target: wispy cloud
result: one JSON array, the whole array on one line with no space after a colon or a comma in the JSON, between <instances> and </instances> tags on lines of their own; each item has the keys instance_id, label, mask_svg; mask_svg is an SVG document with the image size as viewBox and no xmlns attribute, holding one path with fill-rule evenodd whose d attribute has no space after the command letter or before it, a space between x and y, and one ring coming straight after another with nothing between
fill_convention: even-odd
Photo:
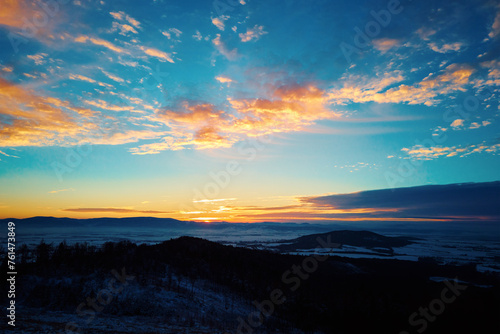
<instances>
[{"instance_id":1,"label":"wispy cloud","mask_svg":"<svg viewBox=\"0 0 500 334\"><path fill-rule=\"evenodd\" d=\"M174 60L172 58L170 53L167 53L154 48L152 48L141 46L140 49L146 54L150 56L158 58L161 61L166 61L172 63L174 63Z\"/></svg>"},{"instance_id":2,"label":"wispy cloud","mask_svg":"<svg viewBox=\"0 0 500 334\"><path fill-rule=\"evenodd\" d=\"M105 47L106 48L117 53L127 53L127 51L120 47L119 47L108 41L103 39L91 37L83 35L80 35L74 39L75 42L82 43L90 42L96 45Z\"/></svg>"},{"instance_id":3,"label":"wispy cloud","mask_svg":"<svg viewBox=\"0 0 500 334\"><path fill-rule=\"evenodd\" d=\"M221 35L217 33L216 38L215 37L212 41L213 44L218 51L229 60L236 60L238 56L237 49L235 49L229 50L226 45L221 39Z\"/></svg>"},{"instance_id":4,"label":"wispy cloud","mask_svg":"<svg viewBox=\"0 0 500 334\"><path fill-rule=\"evenodd\" d=\"M497 7L497 12L493 23L491 27L491 29L488 35L491 38L495 38L500 35L500 5L498 6Z\"/></svg>"},{"instance_id":5,"label":"wispy cloud","mask_svg":"<svg viewBox=\"0 0 500 334\"><path fill-rule=\"evenodd\" d=\"M399 46L401 43L401 41L397 39L383 38L379 38L381 39L375 39L372 41L374 45L375 48L381 52L384 53L395 47Z\"/></svg>"},{"instance_id":6,"label":"wispy cloud","mask_svg":"<svg viewBox=\"0 0 500 334\"><path fill-rule=\"evenodd\" d=\"M61 210L64 211L68 212L87 213L98 213L102 212L113 213L121 213L119 214L128 213L132 213L155 214L166 214L175 213L171 211L142 210L131 209L125 208L68 208L66 209Z\"/></svg>"},{"instance_id":7,"label":"wispy cloud","mask_svg":"<svg viewBox=\"0 0 500 334\"><path fill-rule=\"evenodd\" d=\"M195 40L200 41L204 38L203 37L199 31L197 30L195 34L191 36L195 39Z\"/></svg>"},{"instance_id":8,"label":"wispy cloud","mask_svg":"<svg viewBox=\"0 0 500 334\"><path fill-rule=\"evenodd\" d=\"M19 158L18 156L11 155L5 152L0 150L0 154L6 156L6 157Z\"/></svg>"},{"instance_id":9,"label":"wispy cloud","mask_svg":"<svg viewBox=\"0 0 500 334\"><path fill-rule=\"evenodd\" d=\"M120 106L108 104L108 102L98 99L94 99L96 100L86 100L84 101L85 103L96 107L102 109L113 111L130 111L134 109L132 106Z\"/></svg>"},{"instance_id":10,"label":"wispy cloud","mask_svg":"<svg viewBox=\"0 0 500 334\"><path fill-rule=\"evenodd\" d=\"M452 146L448 147L436 146L427 147L420 145L416 145L410 148L404 148L401 150L413 159L420 160L431 160L442 157L465 157L472 154L486 153L493 154L497 154L500 150L500 144L487 145L483 143L481 144L470 145L462 146Z\"/></svg>"},{"instance_id":11,"label":"wispy cloud","mask_svg":"<svg viewBox=\"0 0 500 334\"><path fill-rule=\"evenodd\" d=\"M101 68L102 73L108 77L110 79L117 82L121 83L125 82L125 80L121 78L116 75L110 73L102 69Z\"/></svg>"},{"instance_id":12,"label":"wispy cloud","mask_svg":"<svg viewBox=\"0 0 500 334\"><path fill-rule=\"evenodd\" d=\"M329 104L324 91L311 84L303 86L296 84L275 87L271 90L272 99L261 99L257 98L245 99L227 99L233 109L229 112L218 109L213 104L191 104L187 101L181 104L178 109L162 109L157 114L157 120L166 124L171 130L168 136L158 143L146 144L130 150L134 154L154 154L164 150L178 150L190 147L201 149L224 147L230 147L236 142L248 136L256 137L274 133L299 131L321 119L334 119L341 115L327 108Z\"/></svg>"},{"instance_id":13,"label":"wispy cloud","mask_svg":"<svg viewBox=\"0 0 500 334\"><path fill-rule=\"evenodd\" d=\"M136 28L141 28L141 23L137 20L130 16L124 12L122 11L118 11L120 12L110 12L110 15L115 19L121 21L125 21L127 22Z\"/></svg>"},{"instance_id":14,"label":"wispy cloud","mask_svg":"<svg viewBox=\"0 0 500 334\"><path fill-rule=\"evenodd\" d=\"M169 39L171 39L173 34L174 35L178 38L182 33L183 32L178 29L174 28L171 28L165 31L161 31L163 32L161 33Z\"/></svg>"},{"instance_id":15,"label":"wispy cloud","mask_svg":"<svg viewBox=\"0 0 500 334\"><path fill-rule=\"evenodd\" d=\"M96 113L90 109L77 107L66 101L51 97L38 95L26 88L0 78L0 116L9 121L4 123L0 135L0 147L32 146L48 146L66 143L74 140L77 136L87 134L89 130L95 127L91 119Z\"/></svg>"},{"instance_id":16,"label":"wispy cloud","mask_svg":"<svg viewBox=\"0 0 500 334\"><path fill-rule=\"evenodd\" d=\"M447 53L452 51L456 52L461 50L460 49L464 46L464 44L459 42L451 43L445 43L439 46L436 42L432 42L430 44L429 42L429 47L434 51L440 53Z\"/></svg>"},{"instance_id":17,"label":"wispy cloud","mask_svg":"<svg viewBox=\"0 0 500 334\"><path fill-rule=\"evenodd\" d=\"M40 53L38 54L32 55L28 55L27 57L35 62L36 65L43 65L46 63L46 59L47 55L46 53Z\"/></svg>"},{"instance_id":18,"label":"wispy cloud","mask_svg":"<svg viewBox=\"0 0 500 334\"><path fill-rule=\"evenodd\" d=\"M423 104L428 106L438 104L436 98L440 95L444 95L459 91L463 91L466 85L470 83L470 77L476 70L467 64L451 64L439 74L432 74L420 81L412 85L402 84L391 88L387 88L394 84L403 80L404 78L400 72L386 73L380 78L370 78L355 76L348 77L344 79L344 83L342 88L334 88L329 93L330 98L340 104L348 102L361 103L371 102L386 103L400 103L405 102L409 104Z\"/></svg>"},{"instance_id":19,"label":"wispy cloud","mask_svg":"<svg viewBox=\"0 0 500 334\"><path fill-rule=\"evenodd\" d=\"M78 74L70 74L69 77L69 79L74 80L78 80L87 82L95 84L98 84L99 86L111 88L112 86L106 83L101 82L85 76Z\"/></svg>"},{"instance_id":20,"label":"wispy cloud","mask_svg":"<svg viewBox=\"0 0 500 334\"><path fill-rule=\"evenodd\" d=\"M54 190L48 192L48 194L54 194L62 192L73 191L76 189L70 188L66 189Z\"/></svg>"}]
</instances>

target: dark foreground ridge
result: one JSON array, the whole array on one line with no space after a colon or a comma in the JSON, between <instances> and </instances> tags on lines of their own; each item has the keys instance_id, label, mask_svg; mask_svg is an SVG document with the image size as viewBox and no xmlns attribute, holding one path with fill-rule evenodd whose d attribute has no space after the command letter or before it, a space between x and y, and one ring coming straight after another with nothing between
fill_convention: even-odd
<instances>
[{"instance_id":1,"label":"dark foreground ridge","mask_svg":"<svg viewBox=\"0 0 500 334\"><path fill-rule=\"evenodd\" d=\"M83 244L68 245L64 243L57 245L41 243L33 249L19 248L16 333L63 333L68 322L82 333L357 333L399 333L403 330L413 334L424 328L426 333L482 333L499 331L500 287L499 277L491 273L478 273L473 266L450 266L422 261L416 262L381 259L349 259L338 257L306 257L223 245L198 238L183 237L152 245L138 245L130 242L106 243L100 247ZM334 236L353 237L351 244L361 235L378 247L380 243L396 245L409 241L388 239L366 232L351 235L348 231L342 231ZM458 279L460 283L436 281L436 277ZM306 244L317 235L296 239ZM1 270L7 272L4 253ZM6 286L2 285L1 295L6 296Z\"/></svg>"}]
</instances>

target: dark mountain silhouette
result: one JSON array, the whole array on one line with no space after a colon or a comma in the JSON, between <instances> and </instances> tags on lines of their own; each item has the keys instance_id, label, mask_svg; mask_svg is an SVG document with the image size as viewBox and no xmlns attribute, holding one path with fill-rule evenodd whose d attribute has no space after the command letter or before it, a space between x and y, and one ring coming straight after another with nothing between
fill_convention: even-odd
<instances>
[{"instance_id":1,"label":"dark mountain silhouette","mask_svg":"<svg viewBox=\"0 0 500 334\"><path fill-rule=\"evenodd\" d=\"M187 332L208 333L358 333L366 332L398 333L405 329L413 333L421 327L412 326L408 321L409 316L443 295L444 283L431 280L431 277L457 278L467 286L435 321L429 323L425 333L440 333L499 332L499 276L477 272L474 266L441 265L424 261L417 262L385 259L349 259L331 256L311 266L312 257L308 257L229 246L194 237L183 237L152 245L139 245L126 241L116 243L108 242L98 247L85 244L48 244L43 242L31 249L24 247L18 251L19 256L16 304L23 307L18 330L28 333L61 332L66 323L76 321L83 332L102 333L122 333L120 320L141 319L135 333L183 333ZM99 304L92 323L85 323L91 317L75 316L75 308L83 302L93 300L109 288L113 270L134 276L113 299L109 305ZM273 312L264 309L263 322L252 331L237 331L242 319L246 320L261 309L254 305L264 305L276 289L280 289L286 298L284 302L273 306ZM374 245L398 245L402 242L366 232L351 234L346 230L330 239L370 242ZM2 252L0 270L7 272L7 253ZM5 300L7 285L0 285L0 293ZM315 237L307 236L299 240L306 241ZM118 287L121 281L117 279L113 284Z\"/></svg>"},{"instance_id":2,"label":"dark mountain silhouette","mask_svg":"<svg viewBox=\"0 0 500 334\"><path fill-rule=\"evenodd\" d=\"M282 241L283 244L278 246L277 249L282 252L287 252L296 251L302 249L313 249L322 246L318 242L318 238L336 244L333 248L340 248L344 245L347 245L371 249L376 248L380 248L390 250L394 247L402 247L411 244L415 238L403 237L389 237L368 231L355 231L343 230L341 231L334 231L325 233L308 235L300 237L295 239Z\"/></svg>"},{"instance_id":3,"label":"dark mountain silhouette","mask_svg":"<svg viewBox=\"0 0 500 334\"><path fill-rule=\"evenodd\" d=\"M12 221L26 227L38 227L42 226L47 227L82 226L104 226L108 227L127 226L154 227L178 227L201 226L205 224L189 221L182 221L171 218L141 217L111 218L106 217L100 218L79 219L69 218L63 218L38 216L34 217L21 219L11 218L0 220L0 222L7 222Z\"/></svg>"}]
</instances>

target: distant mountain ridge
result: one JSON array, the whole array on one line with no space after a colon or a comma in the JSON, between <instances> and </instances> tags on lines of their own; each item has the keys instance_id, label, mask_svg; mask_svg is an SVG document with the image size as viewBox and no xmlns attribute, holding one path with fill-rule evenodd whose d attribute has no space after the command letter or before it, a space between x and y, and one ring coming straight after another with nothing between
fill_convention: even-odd
<instances>
[{"instance_id":1,"label":"distant mountain ridge","mask_svg":"<svg viewBox=\"0 0 500 334\"><path fill-rule=\"evenodd\" d=\"M26 226L32 225L37 227L44 226L58 226L65 225L69 226L84 225L118 226L124 224L128 225L135 224L139 226L150 227L158 227L165 226L174 227L178 226L181 227L202 225L204 223L199 223L191 221L182 221L171 218L141 217L107 218L109 217L97 218L78 219L72 218L63 218L53 217L38 216L22 219L9 218L0 220L2 222L7 222L11 221L22 224Z\"/></svg>"}]
</instances>

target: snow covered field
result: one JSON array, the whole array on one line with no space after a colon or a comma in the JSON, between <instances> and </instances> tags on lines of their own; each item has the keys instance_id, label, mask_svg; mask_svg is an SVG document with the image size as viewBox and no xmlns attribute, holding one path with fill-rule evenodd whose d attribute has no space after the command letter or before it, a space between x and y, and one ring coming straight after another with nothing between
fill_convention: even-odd
<instances>
[{"instance_id":1,"label":"snow covered field","mask_svg":"<svg viewBox=\"0 0 500 334\"><path fill-rule=\"evenodd\" d=\"M336 249L330 254L340 256L355 258L388 258L417 261L419 257L428 257L442 263L459 264L476 263L479 271L500 271L500 224L496 223L453 222L447 223L419 223L360 223L310 224L281 224L277 223L247 224L201 224L184 228L155 228L135 226L120 227L72 226L29 228L18 227L18 244L25 243L29 245L38 244L42 239L57 244L65 240L69 243L86 242L90 244L99 245L109 241L129 240L135 243L157 244L163 241L182 236L191 236L234 245L253 245L253 248L272 248L272 242L292 239L309 234L322 233L338 230L367 230L391 237L403 236L418 238L414 243L403 247L394 248L394 254L390 255L370 249L345 245L340 249ZM295 252L306 255L313 250L302 250Z\"/></svg>"}]
</instances>

